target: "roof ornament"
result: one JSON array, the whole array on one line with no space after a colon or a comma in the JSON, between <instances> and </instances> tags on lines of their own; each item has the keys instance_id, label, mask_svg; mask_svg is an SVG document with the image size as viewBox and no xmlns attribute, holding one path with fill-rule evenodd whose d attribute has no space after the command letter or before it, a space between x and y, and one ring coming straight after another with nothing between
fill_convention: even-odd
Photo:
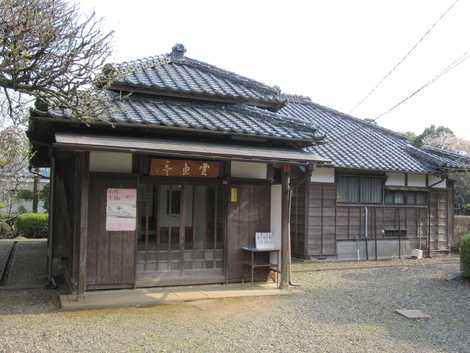
<instances>
[{"instance_id":1,"label":"roof ornament","mask_svg":"<svg viewBox=\"0 0 470 353\"><path fill-rule=\"evenodd\" d=\"M179 43L177 43L173 46L171 54L172 58L178 59L183 57L186 51L186 49L183 44Z\"/></svg>"}]
</instances>

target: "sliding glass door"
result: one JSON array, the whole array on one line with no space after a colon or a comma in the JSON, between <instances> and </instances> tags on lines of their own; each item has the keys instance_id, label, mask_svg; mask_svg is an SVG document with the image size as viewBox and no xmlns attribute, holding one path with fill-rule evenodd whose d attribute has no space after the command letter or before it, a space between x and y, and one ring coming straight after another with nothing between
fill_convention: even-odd
<instances>
[{"instance_id":1,"label":"sliding glass door","mask_svg":"<svg viewBox=\"0 0 470 353\"><path fill-rule=\"evenodd\" d=\"M196 184L146 184L141 187L140 224L140 231L138 235L137 268L137 286L170 285L196 283L207 283L222 282L224 278L224 225L225 201L221 186L213 184L202 185Z\"/></svg>"}]
</instances>

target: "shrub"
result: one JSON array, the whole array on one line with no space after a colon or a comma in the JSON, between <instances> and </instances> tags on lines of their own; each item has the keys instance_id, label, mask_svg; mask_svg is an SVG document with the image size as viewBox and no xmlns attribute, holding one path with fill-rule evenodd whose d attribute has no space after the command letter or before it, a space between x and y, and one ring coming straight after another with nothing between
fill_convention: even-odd
<instances>
[{"instance_id":1,"label":"shrub","mask_svg":"<svg viewBox=\"0 0 470 353\"><path fill-rule=\"evenodd\" d=\"M1 220L0 221L0 239L7 239L12 237L13 236L13 232L10 226L5 222Z\"/></svg>"},{"instance_id":2,"label":"shrub","mask_svg":"<svg viewBox=\"0 0 470 353\"><path fill-rule=\"evenodd\" d=\"M464 236L460 246L460 256L461 260L462 276L465 278L470 280L470 233L469 233Z\"/></svg>"},{"instance_id":3,"label":"shrub","mask_svg":"<svg viewBox=\"0 0 470 353\"><path fill-rule=\"evenodd\" d=\"M33 196L33 191L27 189L17 190L17 197L18 199L27 200L32 200L34 195Z\"/></svg>"},{"instance_id":4,"label":"shrub","mask_svg":"<svg viewBox=\"0 0 470 353\"><path fill-rule=\"evenodd\" d=\"M42 238L47 237L48 223L48 213L25 213L18 216L16 220L16 229L18 234L30 238Z\"/></svg>"}]
</instances>

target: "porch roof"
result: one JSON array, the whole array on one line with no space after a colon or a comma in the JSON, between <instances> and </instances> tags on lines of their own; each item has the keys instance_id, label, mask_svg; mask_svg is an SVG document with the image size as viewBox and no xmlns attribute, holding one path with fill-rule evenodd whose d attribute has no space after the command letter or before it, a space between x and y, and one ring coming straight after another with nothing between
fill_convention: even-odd
<instances>
[{"instance_id":1,"label":"porch roof","mask_svg":"<svg viewBox=\"0 0 470 353\"><path fill-rule=\"evenodd\" d=\"M179 157L187 157L217 159L224 159L252 161L266 161L302 164L329 164L328 160L312 153L292 148L287 148L256 146L243 144L226 144L207 142L188 141L165 139L146 139L130 137L113 136L105 135L87 135L68 133L56 133L55 138L56 142L54 146L64 148L71 148L83 150L101 150L131 152L139 152Z\"/></svg>"}]
</instances>

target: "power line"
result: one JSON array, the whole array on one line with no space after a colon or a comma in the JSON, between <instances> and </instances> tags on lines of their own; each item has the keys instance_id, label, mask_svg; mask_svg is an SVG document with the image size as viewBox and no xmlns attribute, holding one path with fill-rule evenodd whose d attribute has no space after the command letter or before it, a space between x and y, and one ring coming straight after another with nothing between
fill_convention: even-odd
<instances>
[{"instance_id":1,"label":"power line","mask_svg":"<svg viewBox=\"0 0 470 353\"><path fill-rule=\"evenodd\" d=\"M447 66L430 80L406 97L373 119L368 120L364 120L364 124L368 123L372 124L404 103L432 84L440 78L470 58L470 49L462 55ZM327 139L327 143L335 142L344 137L349 136L352 134L373 126L374 125L361 125L356 128L354 128L350 131L348 133L342 134L331 139ZM354 119L363 120L358 118Z\"/></svg>"},{"instance_id":2,"label":"power line","mask_svg":"<svg viewBox=\"0 0 470 353\"><path fill-rule=\"evenodd\" d=\"M391 70L387 72L377 84L351 109L351 113L353 112L369 98L382 84L408 57L430 33L447 14L457 3L460 0L455 0L439 17L426 31L419 39L411 48L398 62L395 66L393 66Z\"/></svg>"},{"instance_id":3,"label":"power line","mask_svg":"<svg viewBox=\"0 0 470 353\"><path fill-rule=\"evenodd\" d=\"M387 114L394 110L407 101L412 98L423 90L431 85L443 76L470 58L470 49L461 56L446 67L431 79L419 88L382 113L372 120L375 122L382 117Z\"/></svg>"}]
</instances>

